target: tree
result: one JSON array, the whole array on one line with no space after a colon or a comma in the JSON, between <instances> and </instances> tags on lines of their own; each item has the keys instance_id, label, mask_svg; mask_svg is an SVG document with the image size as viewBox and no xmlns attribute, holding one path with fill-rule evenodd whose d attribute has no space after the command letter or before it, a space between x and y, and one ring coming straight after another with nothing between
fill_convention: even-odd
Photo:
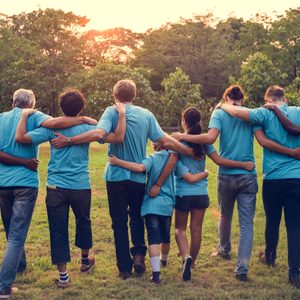
<instances>
[{"instance_id":1,"label":"tree","mask_svg":"<svg viewBox=\"0 0 300 300\"><path fill-rule=\"evenodd\" d=\"M247 102L249 106L256 106L261 104L264 97L265 90L271 85L278 84L276 85L281 85L287 75L286 73L281 73L280 69L275 66L267 55L259 52L257 52L248 57L246 61L242 64L241 69L241 76L238 81L245 90L247 94L249 100Z\"/></svg>"},{"instance_id":2,"label":"tree","mask_svg":"<svg viewBox=\"0 0 300 300\"><path fill-rule=\"evenodd\" d=\"M137 89L137 96L135 101L136 105L151 109L152 109L155 104L155 94L151 88L150 83L148 79L149 75L149 70L138 68L132 69L124 65L118 65L110 63L98 63L94 69L86 70L76 73L70 78L69 85L79 89L86 95L88 102L85 112L90 115L96 118L100 117L106 107L114 103L113 92L113 87L118 80L123 79L131 79L136 83Z\"/></svg>"},{"instance_id":3,"label":"tree","mask_svg":"<svg viewBox=\"0 0 300 300\"><path fill-rule=\"evenodd\" d=\"M180 68L176 68L175 72L171 73L162 81L162 85L164 89L164 91L161 97L161 106L164 111L164 117L165 125L171 126L175 126L179 127L181 120L181 113L186 107L191 106L200 107L202 100L200 92L200 84L192 84L187 74L184 73Z\"/></svg>"}]
</instances>

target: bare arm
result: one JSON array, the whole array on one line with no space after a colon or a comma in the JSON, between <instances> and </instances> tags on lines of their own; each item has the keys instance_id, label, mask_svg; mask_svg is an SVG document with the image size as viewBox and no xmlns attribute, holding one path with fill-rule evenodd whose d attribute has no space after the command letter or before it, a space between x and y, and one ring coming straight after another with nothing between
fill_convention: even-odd
<instances>
[{"instance_id":1,"label":"bare arm","mask_svg":"<svg viewBox=\"0 0 300 300\"><path fill-rule=\"evenodd\" d=\"M287 155L295 158L296 155L297 157L297 153L295 153L294 149L291 149L287 147L281 145L273 141L266 137L263 130L262 129L255 131L255 136L258 142L261 146L270 150L271 151L285 155Z\"/></svg>"},{"instance_id":2,"label":"bare arm","mask_svg":"<svg viewBox=\"0 0 300 300\"><path fill-rule=\"evenodd\" d=\"M234 117L239 118L245 121L250 121L249 109L239 106L232 105L224 103L221 103L223 104L219 107L229 114Z\"/></svg>"},{"instance_id":3,"label":"bare arm","mask_svg":"<svg viewBox=\"0 0 300 300\"><path fill-rule=\"evenodd\" d=\"M96 125L97 123L97 121L96 120L89 117L83 116L78 116L74 117L62 116L64 117L50 118L44 121L41 125L41 126L52 129L57 129L66 128L86 123L92 125Z\"/></svg>"},{"instance_id":4,"label":"bare arm","mask_svg":"<svg viewBox=\"0 0 300 300\"><path fill-rule=\"evenodd\" d=\"M208 133L201 134L197 135L193 135L184 133L173 133L172 136L173 137L178 140L181 140L189 142L196 144L213 144L216 140L218 137L220 132L219 130L215 128L210 128L212 129L209 129Z\"/></svg>"},{"instance_id":5,"label":"bare arm","mask_svg":"<svg viewBox=\"0 0 300 300\"><path fill-rule=\"evenodd\" d=\"M127 169L131 171L140 173L145 172L146 168L144 164L140 163L131 162L120 159L115 156L110 156L109 159L110 164L119 166Z\"/></svg>"},{"instance_id":6,"label":"bare arm","mask_svg":"<svg viewBox=\"0 0 300 300\"><path fill-rule=\"evenodd\" d=\"M165 149L167 149L175 151L188 156L193 156L194 154L192 149L184 145L173 138L169 135L165 134L164 136L160 138L157 142Z\"/></svg>"},{"instance_id":7,"label":"bare arm","mask_svg":"<svg viewBox=\"0 0 300 300\"><path fill-rule=\"evenodd\" d=\"M281 111L278 106L271 104L267 104L263 106L274 112L280 122L285 130L286 130L291 134L295 135L299 135L300 133L300 126L295 124L288 119Z\"/></svg>"},{"instance_id":8,"label":"bare arm","mask_svg":"<svg viewBox=\"0 0 300 300\"><path fill-rule=\"evenodd\" d=\"M31 139L29 135L28 136L26 126L27 120L29 115L35 111L33 109L32 111L24 109L23 108L21 117L16 130L15 140L19 143L31 143Z\"/></svg>"},{"instance_id":9,"label":"bare arm","mask_svg":"<svg viewBox=\"0 0 300 300\"><path fill-rule=\"evenodd\" d=\"M182 178L188 182L191 183L195 183L199 181L207 178L209 174L207 170L204 171L199 173L194 173L196 174L189 173L185 174Z\"/></svg>"},{"instance_id":10,"label":"bare arm","mask_svg":"<svg viewBox=\"0 0 300 300\"><path fill-rule=\"evenodd\" d=\"M170 175L174 168L176 164L178 159L178 155L175 153L171 153L169 156L168 160L164 167L155 184L155 185L152 186L149 191L149 196L152 197L156 197L159 193L161 187Z\"/></svg>"},{"instance_id":11,"label":"bare arm","mask_svg":"<svg viewBox=\"0 0 300 300\"><path fill-rule=\"evenodd\" d=\"M213 152L208 155L217 165L227 168L233 168L244 169L248 171L252 171L255 167L255 164L251 161L244 162L227 159L222 157L216 152Z\"/></svg>"},{"instance_id":12,"label":"bare arm","mask_svg":"<svg viewBox=\"0 0 300 300\"><path fill-rule=\"evenodd\" d=\"M35 158L26 159L13 156L1 151L0 152L0 162L7 165L18 165L23 166L33 171L36 171L37 169L38 163L39 163L37 159Z\"/></svg>"}]
</instances>

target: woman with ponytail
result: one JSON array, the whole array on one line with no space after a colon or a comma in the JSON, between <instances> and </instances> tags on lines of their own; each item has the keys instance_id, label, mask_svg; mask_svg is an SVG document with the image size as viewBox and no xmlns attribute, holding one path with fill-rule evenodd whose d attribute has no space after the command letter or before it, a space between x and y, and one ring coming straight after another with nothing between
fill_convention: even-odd
<instances>
[{"instance_id":1,"label":"woman with ponytail","mask_svg":"<svg viewBox=\"0 0 300 300\"><path fill-rule=\"evenodd\" d=\"M175 236L177 244L179 248L180 254L183 260L182 277L184 281L190 280L191 276L191 267L195 266L195 262L199 252L201 244L202 232L202 224L206 209L209 205L209 200L207 186L208 180L204 179L194 183L189 183L182 178L176 178L176 193L175 216ZM241 168L249 171L254 169L254 163L250 161L243 162L226 159L219 156L212 145L204 145L187 142L185 144L194 150L195 157L193 158L179 154L179 160L188 168L191 173L197 173L205 171L205 156L207 155L217 164L223 167L230 168ZM182 127L187 135L197 135L201 134L201 116L200 111L196 108L192 107L183 111L182 116ZM188 217L190 214L190 225L191 241L189 248L186 232Z\"/></svg>"}]
</instances>

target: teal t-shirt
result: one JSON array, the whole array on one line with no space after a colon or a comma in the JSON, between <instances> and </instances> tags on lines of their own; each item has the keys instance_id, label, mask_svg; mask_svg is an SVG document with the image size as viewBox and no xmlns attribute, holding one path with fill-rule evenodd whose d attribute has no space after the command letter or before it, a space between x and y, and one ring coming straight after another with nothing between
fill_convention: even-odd
<instances>
[{"instance_id":1,"label":"teal t-shirt","mask_svg":"<svg viewBox=\"0 0 300 300\"><path fill-rule=\"evenodd\" d=\"M176 196L185 196L204 195L208 195L208 179L204 179L199 181L195 183L190 183L180 177L176 177ZM187 156L180 154L179 157L180 162L189 170L189 172L193 174L198 173L205 171L205 160L197 160ZM210 153L217 152L213 145L204 145L204 150L207 155L212 154Z\"/></svg>"},{"instance_id":2,"label":"teal t-shirt","mask_svg":"<svg viewBox=\"0 0 300 300\"><path fill-rule=\"evenodd\" d=\"M139 163L146 158L146 148L148 137L153 143L165 135L154 116L149 110L130 104L126 104L126 134L123 142L119 144L108 144L108 155L114 155L123 160ZM120 167L111 165L107 163L104 174L104 179L107 181L118 181L129 180L141 183L145 183L146 178L144 173L135 173ZM118 114L113 106L106 109L99 121L97 127L102 129L107 133L114 132L118 123Z\"/></svg>"},{"instance_id":3,"label":"teal t-shirt","mask_svg":"<svg viewBox=\"0 0 300 300\"><path fill-rule=\"evenodd\" d=\"M146 172L148 176L146 190L142 205L141 211L141 215L144 216L148 214L153 214L167 216L172 216L175 203L175 182L174 173L179 177L181 177L188 173L188 169L179 161L177 163L174 169L161 187L159 193L156 198L151 198L148 194L151 187L155 184L165 165L169 157L169 151L163 150L150 155L144 160L142 162L146 168Z\"/></svg>"},{"instance_id":4,"label":"teal t-shirt","mask_svg":"<svg viewBox=\"0 0 300 300\"><path fill-rule=\"evenodd\" d=\"M213 113L210 119L209 129L214 128L218 129L220 133L219 140L219 153L222 157L233 160L238 161L250 161L255 162L253 150L253 144L254 132L260 128L255 128L248 123L237 118L234 118L224 111L220 109L216 109ZM219 167L219 173L222 174L234 175L235 174L256 174L256 170L248 171L244 169L230 168Z\"/></svg>"},{"instance_id":5,"label":"teal t-shirt","mask_svg":"<svg viewBox=\"0 0 300 300\"><path fill-rule=\"evenodd\" d=\"M289 148L295 148L300 146L300 135L290 135L283 127L274 113L265 108L249 109L250 119L250 123L262 126L265 134L268 138L280 144ZM277 179L300 178L300 161L288 156L276 153L264 148L263 151L263 171L264 179ZM279 108L293 123L300 125L300 107L291 107L287 105L284 105Z\"/></svg>"},{"instance_id":6,"label":"teal t-shirt","mask_svg":"<svg viewBox=\"0 0 300 300\"><path fill-rule=\"evenodd\" d=\"M38 147L34 145L18 143L15 140L15 135L16 129L22 114L22 109L16 107L10 111L1 113L0 116L0 150L11 155L23 158L36 158L38 155ZM30 170L22 166L10 166L0 163L0 187L12 187L16 186L21 187L30 187L35 188L39 186L38 173ZM27 124L27 131L33 130L39 127L47 119L51 117L38 111L28 117Z\"/></svg>"},{"instance_id":7,"label":"teal t-shirt","mask_svg":"<svg viewBox=\"0 0 300 300\"><path fill-rule=\"evenodd\" d=\"M90 183L88 163L89 163L89 143L85 143L57 149L51 145L51 155L48 167L48 171L47 186L54 186L69 189L90 189ZM78 135L85 132L96 128L96 126L85 124L81 124L69 128L54 130L42 127L28 133L33 144L37 145L46 141L49 141L55 138L54 131L70 137Z\"/></svg>"}]
</instances>

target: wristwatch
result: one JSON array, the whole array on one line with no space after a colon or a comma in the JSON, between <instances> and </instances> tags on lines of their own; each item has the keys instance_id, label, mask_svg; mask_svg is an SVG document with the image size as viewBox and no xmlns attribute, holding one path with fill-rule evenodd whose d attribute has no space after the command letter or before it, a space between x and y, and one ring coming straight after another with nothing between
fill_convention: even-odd
<instances>
[{"instance_id":1,"label":"wristwatch","mask_svg":"<svg viewBox=\"0 0 300 300\"><path fill-rule=\"evenodd\" d=\"M67 141L69 146L73 144L72 141L71 137L67 137Z\"/></svg>"}]
</instances>

